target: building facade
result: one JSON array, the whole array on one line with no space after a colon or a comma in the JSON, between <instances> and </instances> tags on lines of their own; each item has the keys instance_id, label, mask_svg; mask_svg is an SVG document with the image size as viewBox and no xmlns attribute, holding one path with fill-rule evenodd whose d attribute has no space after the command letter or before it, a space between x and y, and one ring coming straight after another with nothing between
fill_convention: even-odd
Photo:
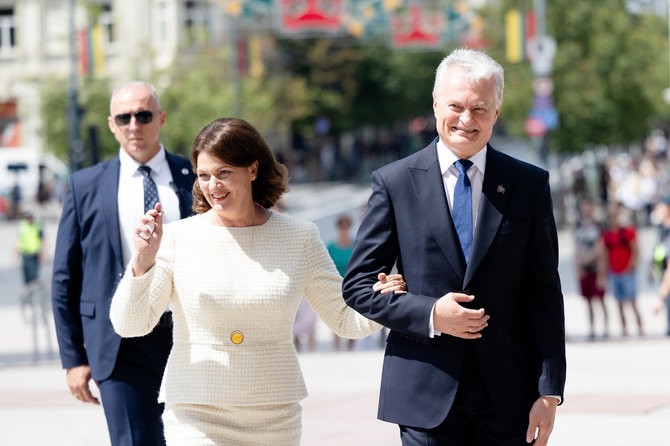
<instances>
[{"instance_id":1,"label":"building facade","mask_svg":"<svg viewBox=\"0 0 670 446\"><path fill-rule=\"evenodd\" d=\"M223 2L200 0L0 0L0 147L23 147L40 148L44 146L40 132L40 85L45 79L52 77L63 78L67 90L73 68L78 78L85 76L106 77L119 84L134 79L151 79L154 73L169 66L180 51L194 45L217 43L225 37L226 17L222 8ZM74 37L71 41L72 27L74 23ZM76 58L71 57L73 50Z\"/></svg>"}]
</instances>

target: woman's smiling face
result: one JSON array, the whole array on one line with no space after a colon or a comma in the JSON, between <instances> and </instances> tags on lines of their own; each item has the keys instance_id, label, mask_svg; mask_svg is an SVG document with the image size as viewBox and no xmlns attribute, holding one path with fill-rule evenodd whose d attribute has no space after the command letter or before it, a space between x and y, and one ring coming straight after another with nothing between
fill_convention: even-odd
<instances>
[{"instance_id":1,"label":"woman's smiling face","mask_svg":"<svg viewBox=\"0 0 670 446\"><path fill-rule=\"evenodd\" d=\"M205 198L220 219L227 221L234 222L245 217L255 205L253 198L252 183L257 174L258 162L254 162L251 166L245 167L232 166L215 156L207 152L202 152L198 155L196 173L199 186Z\"/></svg>"}]
</instances>

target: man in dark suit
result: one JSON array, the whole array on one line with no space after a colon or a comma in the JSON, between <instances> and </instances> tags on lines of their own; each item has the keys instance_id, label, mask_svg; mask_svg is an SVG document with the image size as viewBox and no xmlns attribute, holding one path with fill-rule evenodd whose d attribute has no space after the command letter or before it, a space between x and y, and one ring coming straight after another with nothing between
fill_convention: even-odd
<instances>
[{"instance_id":1,"label":"man in dark suit","mask_svg":"<svg viewBox=\"0 0 670 446\"><path fill-rule=\"evenodd\" d=\"M71 393L80 401L100 404L90 391L89 382L92 378L99 387L112 445L165 445L161 418L163 407L157 400L163 372L172 343L172 322L170 312L166 311L157 327L149 335L139 338L123 339L114 332L109 316L111 299L132 255L132 234L147 206L160 199L166 218L173 221L191 215L192 188L195 179L189 160L166 153L158 138L166 117L153 86L140 82L131 82L115 90L111 99L108 126L120 144L119 155L110 160L72 174L58 231L54 263L52 294L53 310L61 358Z\"/></svg>"},{"instance_id":2,"label":"man in dark suit","mask_svg":"<svg viewBox=\"0 0 670 446\"><path fill-rule=\"evenodd\" d=\"M447 56L437 69L433 96L438 138L419 152L373 172L371 180L373 189L342 287L347 303L365 316L391 329L387 342L383 368L378 418L400 425L402 445L520 445L532 442L545 446L552 429L557 405L562 401L566 370L563 302L558 273L557 233L553 216L547 172L496 151L488 143L501 106L504 81L502 67L483 52L460 49ZM369 289L380 273L388 273L395 264L407 282L407 294L381 294Z\"/></svg>"}]
</instances>

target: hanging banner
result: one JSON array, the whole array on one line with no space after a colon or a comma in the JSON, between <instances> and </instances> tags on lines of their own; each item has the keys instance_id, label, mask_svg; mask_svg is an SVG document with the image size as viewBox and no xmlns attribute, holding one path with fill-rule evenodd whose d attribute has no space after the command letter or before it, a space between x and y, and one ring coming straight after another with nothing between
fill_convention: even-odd
<instances>
[{"instance_id":1,"label":"hanging banner","mask_svg":"<svg viewBox=\"0 0 670 446\"><path fill-rule=\"evenodd\" d=\"M288 34L298 33L308 31L315 31L332 33L336 33L341 30L344 12L344 0L279 0L279 15L281 31Z\"/></svg>"},{"instance_id":2,"label":"hanging banner","mask_svg":"<svg viewBox=\"0 0 670 446\"><path fill-rule=\"evenodd\" d=\"M432 48L437 49L441 47L443 42L443 34L446 25L446 21L443 12L425 9L419 5L413 5L405 12L393 13L391 20L391 28L392 42L394 47L403 49L410 48Z\"/></svg>"},{"instance_id":3,"label":"hanging banner","mask_svg":"<svg viewBox=\"0 0 670 446\"><path fill-rule=\"evenodd\" d=\"M103 27L100 24L93 27L90 35L90 39L92 58L92 70L95 75L99 77L104 76L105 72L105 54L104 31Z\"/></svg>"},{"instance_id":4,"label":"hanging banner","mask_svg":"<svg viewBox=\"0 0 670 446\"><path fill-rule=\"evenodd\" d=\"M79 64L79 74L85 77L89 75L91 66L90 62L90 58L89 35L88 29L81 29L76 32L77 40L77 53Z\"/></svg>"},{"instance_id":5,"label":"hanging banner","mask_svg":"<svg viewBox=\"0 0 670 446\"><path fill-rule=\"evenodd\" d=\"M521 12L516 9L511 9L505 13L505 48L506 60L511 63L518 63L522 61L524 57L523 25Z\"/></svg>"},{"instance_id":6,"label":"hanging banner","mask_svg":"<svg viewBox=\"0 0 670 446\"><path fill-rule=\"evenodd\" d=\"M0 147L19 147L22 141L21 134L21 123L18 116L17 109L17 105L16 101L12 100L8 102L0 102Z\"/></svg>"}]
</instances>

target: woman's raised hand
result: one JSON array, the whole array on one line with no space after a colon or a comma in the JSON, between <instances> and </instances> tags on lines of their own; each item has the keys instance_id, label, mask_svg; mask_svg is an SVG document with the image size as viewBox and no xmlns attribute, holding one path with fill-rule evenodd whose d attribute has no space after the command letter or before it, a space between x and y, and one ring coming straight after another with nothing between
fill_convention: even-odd
<instances>
[{"instance_id":1,"label":"woman's raised hand","mask_svg":"<svg viewBox=\"0 0 670 446\"><path fill-rule=\"evenodd\" d=\"M163 219L163 214L160 203L156 203L155 208L150 210L141 218L140 223L136 228L134 232L134 240L135 254L132 260L133 276L141 276L147 272L153 265L160 245L163 233L162 229Z\"/></svg>"}]
</instances>

